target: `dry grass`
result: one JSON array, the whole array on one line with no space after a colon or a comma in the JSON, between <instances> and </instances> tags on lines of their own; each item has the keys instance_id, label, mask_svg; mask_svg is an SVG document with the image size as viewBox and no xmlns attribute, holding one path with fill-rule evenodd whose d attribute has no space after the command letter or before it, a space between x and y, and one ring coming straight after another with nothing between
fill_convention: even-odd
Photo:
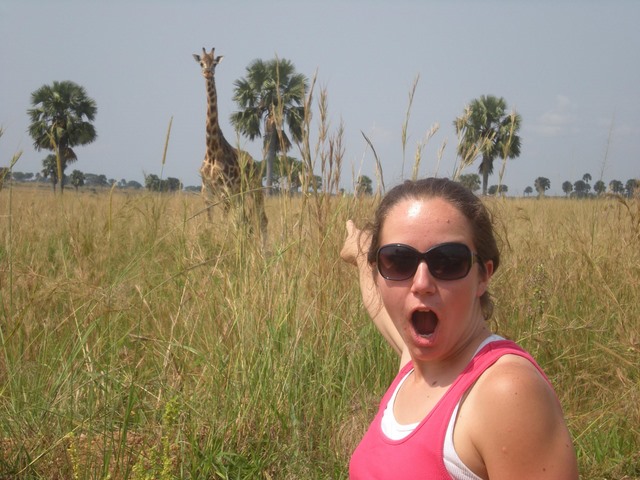
<instances>
[{"instance_id":1,"label":"dry grass","mask_svg":"<svg viewBox=\"0 0 640 480\"><path fill-rule=\"evenodd\" d=\"M269 198L270 239L266 248L218 211L212 224L201 214L202 201L196 196L73 192L54 197L49 190L12 189L0 193L0 281L2 304L0 315L0 478L145 478L145 471L158 478L345 478L348 459L396 368L396 358L368 322L360 305L355 273L338 260L345 218L368 216L373 202L366 198ZM637 201L517 200L490 200L503 247L503 262L492 288L497 301L495 330L518 341L536 356L555 384L576 442L583 478L638 478L640 433L640 257Z\"/></svg>"}]
</instances>

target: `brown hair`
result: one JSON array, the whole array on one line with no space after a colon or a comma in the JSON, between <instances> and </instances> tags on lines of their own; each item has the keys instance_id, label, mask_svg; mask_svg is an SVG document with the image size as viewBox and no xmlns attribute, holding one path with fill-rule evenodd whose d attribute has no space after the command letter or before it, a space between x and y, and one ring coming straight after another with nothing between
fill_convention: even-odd
<instances>
[{"instance_id":1,"label":"brown hair","mask_svg":"<svg viewBox=\"0 0 640 480\"><path fill-rule=\"evenodd\" d=\"M414 181L408 180L394 187L384 196L375 213L373 222L368 229L371 233L371 241L368 252L368 261L371 266L375 264L377 251L380 246L380 233L390 210L401 201L407 199L419 199L440 198L448 202L462 213L468 220L471 226L473 243L481 260L480 265L484 269L484 262L491 260L493 264L493 271L497 271L500 261L500 254L494 235L491 216L482 201L472 192L462 184L445 178L427 178ZM493 311L493 302L487 289L480 299L482 311L485 319L489 319Z\"/></svg>"}]
</instances>

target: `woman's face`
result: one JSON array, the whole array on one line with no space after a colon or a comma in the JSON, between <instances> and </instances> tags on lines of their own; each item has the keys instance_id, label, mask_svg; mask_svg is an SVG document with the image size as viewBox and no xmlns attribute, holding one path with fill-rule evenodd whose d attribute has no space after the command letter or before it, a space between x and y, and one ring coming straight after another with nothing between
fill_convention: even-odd
<instances>
[{"instance_id":1,"label":"woman's face","mask_svg":"<svg viewBox=\"0 0 640 480\"><path fill-rule=\"evenodd\" d=\"M493 268L492 261L485 262L485 271L475 261L465 278L454 280L439 280L429 272L427 265L423 260L412 278L400 281L387 280L376 271L376 282L386 309L407 346L414 361L444 360L461 351L486 329L479 298L486 290ZM389 210L380 233L380 245L399 243L408 245L423 253L438 244L453 242L465 244L474 252L471 227L464 215L448 202L440 198L424 199L404 199Z\"/></svg>"}]
</instances>

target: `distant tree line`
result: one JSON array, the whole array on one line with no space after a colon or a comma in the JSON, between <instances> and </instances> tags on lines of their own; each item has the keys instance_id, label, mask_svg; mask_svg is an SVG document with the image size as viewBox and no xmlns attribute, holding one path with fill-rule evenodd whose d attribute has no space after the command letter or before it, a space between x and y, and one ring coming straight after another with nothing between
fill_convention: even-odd
<instances>
[{"instance_id":1,"label":"distant tree line","mask_svg":"<svg viewBox=\"0 0 640 480\"><path fill-rule=\"evenodd\" d=\"M179 179L172 177L168 177L167 179L163 179L154 174L145 175L145 188L150 191L159 192L173 192L177 191L182 190L182 183Z\"/></svg>"},{"instance_id":2,"label":"distant tree line","mask_svg":"<svg viewBox=\"0 0 640 480\"><path fill-rule=\"evenodd\" d=\"M474 193L480 190L481 186L481 180L479 174L463 174L458 177L457 181L465 186ZM492 185L487 188L486 194L491 195L499 195L504 196L509 190L508 186L504 184L497 185Z\"/></svg>"},{"instance_id":3,"label":"distant tree line","mask_svg":"<svg viewBox=\"0 0 640 480\"><path fill-rule=\"evenodd\" d=\"M602 180L598 180L591 186L592 177L589 173L585 173L582 178L573 182L567 180L562 183L562 190L567 198L589 198L610 194L632 197L640 192L640 179L628 179L625 184L619 180L612 180L607 184ZM534 187L539 197L544 196L546 191L550 188L550 182L548 178L542 177L538 177L534 182ZM525 188L525 195L533 194L533 189L530 187Z\"/></svg>"},{"instance_id":4,"label":"distant tree line","mask_svg":"<svg viewBox=\"0 0 640 480\"><path fill-rule=\"evenodd\" d=\"M592 179L591 174L585 173L582 178L574 182L567 181L563 182L562 187L566 197L571 198L588 198L610 194L631 197L640 193L640 179L630 179L625 183L618 180L611 180L607 185L603 180L599 180L594 183L592 188L590 183ZM527 186L524 191L524 196L530 196L535 190L539 197L543 197L546 191L550 189L551 183L549 179L545 177L537 177L534 182L534 187ZM457 180L475 193L479 191L481 187L481 180L478 174L464 174L459 176ZM508 192L508 185L500 184L502 185L493 185L488 188L488 195L503 195Z\"/></svg>"},{"instance_id":5,"label":"distant tree line","mask_svg":"<svg viewBox=\"0 0 640 480\"><path fill-rule=\"evenodd\" d=\"M116 184L118 188L139 189L143 188L142 184L136 181L129 181L122 179L118 181L103 174L85 173L79 170L73 170L70 175L63 174L63 185L72 185L77 191L79 187L88 187L92 188L99 187L110 187ZM52 183L55 191L55 186L59 183L57 169L55 163L55 159L46 163L41 172L35 172L37 173L16 171L8 172L6 180L21 183Z\"/></svg>"},{"instance_id":6,"label":"distant tree line","mask_svg":"<svg viewBox=\"0 0 640 480\"><path fill-rule=\"evenodd\" d=\"M150 191L165 192L173 192L181 190L197 193L202 189L199 185L184 186L179 179L171 177L163 179L154 174L145 175L145 184L132 180L107 178L104 174L85 173L74 169L70 175L64 175L63 184L73 186L77 192L80 187L93 188L100 187L111 188L114 184L119 188L137 190L144 188ZM580 179L574 182L566 181L562 183L562 190L567 198L589 198L603 195L607 193L631 197L640 192L640 179L629 179L624 183L618 180L612 180L607 184L602 180L598 180L591 186L591 175L587 173ZM273 194L293 194L300 193L302 189L302 162L292 157L276 157L271 189ZM12 171L6 168L0 169L0 176L4 181L42 183L50 182L55 190L58 181L55 160L51 154L43 163L43 171L34 173L30 172ZM524 189L524 196L531 196L535 190L540 198L551 188L551 181L545 177L537 177L534 182L534 187L528 186ZM367 175L360 175L355 183L355 196L371 195L373 191L373 182ZM481 178L477 173L459 175L458 181L475 193L481 189ZM488 195L505 195L510 190L506 184L488 186ZM308 187L309 192L322 189L322 177L314 175L311 183Z\"/></svg>"},{"instance_id":7,"label":"distant tree line","mask_svg":"<svg viewBox=\"0 0 640 480\"><path fill-rule=\"evenodd\" d=\"M110 178L103 174L85 173L79 170L73 170L71 175L63 174L63 185L71 185L77 190L81 187L111 187L115 184L118 188L133 189L140 189L145 188L150 191L163 192L173 192L183 190L193 192L199 192L202 188L198 185L184 186L180 179L172 177L164 179L155 174L145 174L144 185L136 181L118 180ZM270 188L273 194L292 194L301 192L303 185L303 162L292 157L279 156L276 159ZM10 172L7 168L6 181L41 183L51 183L55 192L59 182L55 155L48 155L43 161L43 170L37 173L16 171ZM307 188L308 192L322 190L322 176L314 175L309 179ZM358 192L371 194L371 179L363 175L359 181ZM261 162L255 162L260 166Z\"/></svg>"}]
</instances>

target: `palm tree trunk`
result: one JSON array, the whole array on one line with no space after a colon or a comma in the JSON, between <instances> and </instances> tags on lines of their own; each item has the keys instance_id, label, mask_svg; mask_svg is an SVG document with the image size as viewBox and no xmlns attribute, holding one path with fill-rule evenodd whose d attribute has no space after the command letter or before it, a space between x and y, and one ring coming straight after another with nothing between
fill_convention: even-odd
<instances>
[{"instance_id":1,"label":"palm tree trunk","mask_svg":"<svg viewBox=\"0 0 640 480\"><path fill-rule=\"evenodd\" d=\"M483 158L483 161L481 165L482 167L482 179L483 177L482 184L482 191L483 195L487 196L488 185L488 181L489 171L485 164Z\"/></svg>"},{"instance_id":2,"label":"palm tree trunk","mask_svg":"<svg viewBox=\"0 0 640 480\"><path fill-rule=\"evenodd\" d=\"M273 172L273 166L275 161L277 149L277 143L278 139L276 130L274 126L269 129L267 136L267 143L266 166L266 194L271 195L272 180Z\"/></svg>"},{"instance_id":3,"label":"palm tree trunk","mask_svg":"<svg viewBox=\"0 0 640 480\"><path fill-rule=\"evenodd\" d=\"M62 160L59 149L56 153L57 167L58 180L60 184L60 190L61 196L64 192L64 182L63 184L64 178Z\"/></svg>"},{"instance_id":4,"label":"palm tree trunk","mask_svg":"<svg viewBox=\"0 0 640 480\"><path fill-rule=\"evenodd\" d=\"M58 141L54 141L54 151L56 158L56 166L58 179L57 179L60 183L60 190L61 196L63 193L63 177L62 150ZM51 134L51 140L56 138ZM54 185L54 193L55 191L55 183Z\"/></svg>"}]
</instances>

